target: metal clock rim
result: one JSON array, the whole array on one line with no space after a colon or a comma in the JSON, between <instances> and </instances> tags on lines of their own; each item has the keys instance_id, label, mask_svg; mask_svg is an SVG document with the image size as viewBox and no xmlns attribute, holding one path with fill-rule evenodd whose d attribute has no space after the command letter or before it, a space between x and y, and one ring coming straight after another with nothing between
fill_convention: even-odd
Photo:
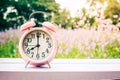
<instances>
[{"instance_id":1,"label":"metal clock rim","mask_svg":"<svg viewBox=\"0 0 120 80\"><path fill-rule=\"evenodd\" d=\"M46 12L40 11L36 11L34 12L29 15L29 20L33 20L31 19L35 20L34 18L30 18L34 15L37 14L43 14L49 16L53 16L51 14ZM42 22L38 22L38 24L42 24Z\"/></svg>"}]
</instances>

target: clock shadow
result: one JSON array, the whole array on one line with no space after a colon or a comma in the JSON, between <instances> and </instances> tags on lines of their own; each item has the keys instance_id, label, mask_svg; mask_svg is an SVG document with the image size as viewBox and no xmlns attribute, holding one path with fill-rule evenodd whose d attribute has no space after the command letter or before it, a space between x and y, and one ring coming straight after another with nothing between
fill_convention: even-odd
<instances>
[{"instance_id":1,"label":"clock shadow","mask_svg":"<svg viewBox=\"0 0 120 80\"><path fill-rule=\"evenodd\" d=\"M26 68L37 69L41 68L42 69L50 69L50 67L46 65L37 66L29 65L31 66L27 66Z\"/></svg>"}]
</instances>

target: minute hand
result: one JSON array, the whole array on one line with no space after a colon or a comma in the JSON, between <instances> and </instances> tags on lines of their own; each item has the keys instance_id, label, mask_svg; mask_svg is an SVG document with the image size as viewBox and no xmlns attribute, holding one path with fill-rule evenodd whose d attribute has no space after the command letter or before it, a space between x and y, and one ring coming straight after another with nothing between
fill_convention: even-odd
<instances>
[{"instance_id":1,"label":"minute hand","mask_svg":"<svg viewBox=\"0 0 120 80\"><path fill-rule=\"evenodd\" d=\"M39 34L37 34L37 47L41 46L39 44Z\"/></svg>"}]
</instances>

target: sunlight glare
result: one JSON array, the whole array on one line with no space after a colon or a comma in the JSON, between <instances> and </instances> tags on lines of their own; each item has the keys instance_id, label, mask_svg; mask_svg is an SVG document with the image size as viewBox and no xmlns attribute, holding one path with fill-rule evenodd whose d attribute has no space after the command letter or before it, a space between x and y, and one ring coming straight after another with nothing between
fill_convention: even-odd
<instances>
[{"instance_id":1,"label":"sunlight glare","mask_svg":"<svg viewBox=\"0 0 120 80\"><path fill-rule=\"evenodd\" d=\"M69 10L71 14L71 16L75 16L75 15L77 11L78 10L79 10L86 6L85 3L86 5L86 0L56 0L56 2L60 4L60 8L65 8Z\"/></svg>"}]
</instances>

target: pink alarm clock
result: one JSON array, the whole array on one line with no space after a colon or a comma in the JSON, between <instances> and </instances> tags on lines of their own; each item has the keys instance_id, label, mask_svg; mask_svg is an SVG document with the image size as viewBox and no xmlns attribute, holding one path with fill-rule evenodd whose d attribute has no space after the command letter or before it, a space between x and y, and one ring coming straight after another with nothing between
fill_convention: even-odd
<instances>
[{"instance_id":1,"label":"pink alarm clock","mask_svg":"<svg viewBox=\"0 0 120 80\"><path fill-rule=\"evenodd\" d=\"M55 26L51 23L50 22L46 22L42 23L43 28L42 26L42 28L39 27L31 28L36 25L34 21L30 21L26 23L21 26L21 31L24 31L24 33L20 39L19 44L19 51L23 59L27 62L26 67L29 64L37 66L39 66L43 65L48 64L50 68L49 62L54 58L57 51L57 46L58 48L56 37L55 38L54 33L56 30Z\"/></svg>"}]
</instances>

